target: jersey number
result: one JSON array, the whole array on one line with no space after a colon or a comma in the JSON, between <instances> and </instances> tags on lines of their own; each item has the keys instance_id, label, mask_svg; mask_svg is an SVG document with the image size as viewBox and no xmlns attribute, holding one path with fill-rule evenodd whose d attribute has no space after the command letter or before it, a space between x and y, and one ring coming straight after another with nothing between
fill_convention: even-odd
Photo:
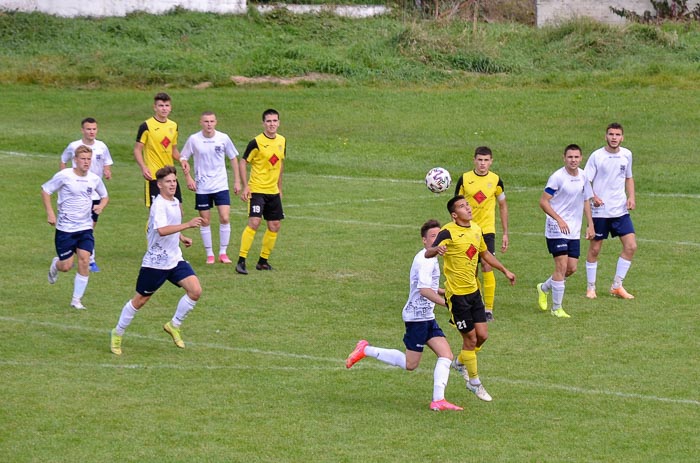
<instances>
[{"instance_id":1,"label":"jersey number","mask_svg":"<svg viewBox=\"0 0 700 463\"><path fill-rule=\"evenodd\" d=\"M260 214L261 212L261 207L258 205L251 205L251 212L252 212L256 214Z\"/></svg>"}]
</instances>

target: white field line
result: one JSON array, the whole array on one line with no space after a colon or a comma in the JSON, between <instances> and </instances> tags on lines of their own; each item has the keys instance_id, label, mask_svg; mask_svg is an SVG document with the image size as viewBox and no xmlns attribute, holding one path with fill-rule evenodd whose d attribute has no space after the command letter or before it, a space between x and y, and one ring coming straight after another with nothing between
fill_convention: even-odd
<instances>
[{"instance_id":1,"label":"white field line","mask_svg":"<svg viewBox=\"0 0 700 463\"><path fill-rule=\"evenodd\" d=\"M142 370L149 369L176 369L184 371L214 370L256 370L260 369L286 371L299 371L303 370L320 371L331 371L344 370L344 359L333 358L264 350L255 348L235 347L213 343L203 343L188 341L189 346L207 349L268 356L272 358L286 358L329 363L334 365L325 366L307 365L303 367L293 366L276 366L268 363L263 367L240 365L209 365L199 364L193 365L121 363L108 363L62 362L20 361L0 359L0 365L31 368L41 367L124 369ZM489 377L489 381L530 388L557 390L578 394L611 396L629 399L685 405L700 406L700 400L671 398L658 396L614 391L602 389L589 389L559 384L550 384L524 380L515 380L498 377ZM58 329L87 332L102 335L105 345L105 356L112 356L107 351L109 329L97 330L80 326L0 316L0 322L35 325ZM164 336L154 337L129 333L128 337L158 342L172 342ZM397 368L375 362L364 362L361 368L392 370ZM430 368L425 368L414 373L432 375ZM115 357L110 357L115 361L122 360Z\"/></svg>"}]
</instances>

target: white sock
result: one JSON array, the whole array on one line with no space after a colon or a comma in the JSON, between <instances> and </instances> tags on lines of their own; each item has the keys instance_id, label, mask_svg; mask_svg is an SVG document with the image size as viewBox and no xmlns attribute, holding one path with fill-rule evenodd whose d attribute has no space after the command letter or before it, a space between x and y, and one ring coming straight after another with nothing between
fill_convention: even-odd
<instances>
[{"instance_id":1,"label":"white sock","mask_svg":"<svg viewBox=\"0 0 700 463\"><path fill-rule=\"evenodd\" d=\"M402 369L406 370L406 358L405 353L395 349L388 349L375 347L367 345L364 351L366 356L373 357L380 361L389 365L396 366Z\"/></svg>"},{"instance_id":2,"label":"white sock","mask_svg":"<svg viewBox=\"0 0 700 463\"><path fill-rule=\"evenodd\" d=\"M552 294L552 299L553 305L552 310L556 310L562 307L562 305L565 289L565 280L561 281L557 281L551 280Z\"/></svg>"},{"instance_id":3,"label":"white sock","mask_svg":"<svg viewBox=\"0 0 700 463\"><path fill-rule=\"evenodd\" d=\"M92 264L93 263L95 263L95 250L94 248L91 254L89 262Z\"/></svg>"},{"instance_id":4,"label":"white sock","mask_svg":"<svg viewBox=\"0 0 700 463\"><path fill-rule=\"evenodd\" d=\"M226 224L220 224L219 230L220 240L220 249L219 254L226 254L230 239L230 232L231 228L230 223Z\"/></svg>"},{"instance_id":5,"label":"white sock","mask_svg":"<svg viewBox=\"0 0 700 463\"><path fill-rule=\"evenodd\" d=\"M200 226L200 232L202 240L207 256L213 256L212 245L211 226Z\"/></svg>"},{"instance_id":6,"label":"white sock","mask_svg":"<svg viewBox=\"0 0 700 463\"><path fill-rule=\"evenodd\" d=\"M586 270L588 286L589 289L594 289L596 284L597 262L590 262L586 261Z\"/></svg>"},{"instance_id":7,"label":"white sock","mask_svg":"<svg viewBox=\"0 0 700 463\"><path fill-rule=\"evenodd\" d=\"M80 300L83 296L85 292L88 283L89 277L80 275L81 274L76 273L74 281L74 287L73 298Z\"/></svg>"},{"instance_id":8,"label":"white sock","mask_svg":"<svg viewBox=\"0 0 700 463\"><path fill-rule=\"evenodd\" d=\"M543 292L549 293L552 288L552 281L551 276L543 283L542 284L541 288Z\"/></svg>"},{"instance_id":9,"label":"white sock","mask_svg":"<svg viewBox=\"0 0 700 463\"><path fill-rule=\"evenodd\" d=\"M138 311L134 308L130 299L124 306L121 313L117 324L115 328L116 332L119 336L122 336L127 328L130 324Z\"/></svg>"},{"instance_id":10,"label":"white sock","mask_svg":"<svg viewBox=\"0 0 700 463\"><path fill-rule=\"evenodd\" d=\"M451 361L447 358L443 357L438 357L434 371L433 401L443 400L446 386L449 378Z\"/></svg>"},{"instance_id":11,"label":"white sock","mask_svg":"<svg viewBox=\"0 0 700 463\"><path fill-rule=\"evenodd\" d=\"M177 307L175 314L171 320L173 327L178 328L180 327L182 323L186 318L188 314L196 305L196 301L191 300L185 293L179 301Z\"/></svg>"},{"instance_id":12,"label":"white sock","mask_svg":"<svg viewBox=\"0 0 700 463\"><path fill-rule=\"evenodd\" d=\"M631 262L619 256L617 264L616 273L613 284L613 288L618 288L622 286L622 282L626 276L627 273L631 266Z\"/></svg>"}]
</instances>

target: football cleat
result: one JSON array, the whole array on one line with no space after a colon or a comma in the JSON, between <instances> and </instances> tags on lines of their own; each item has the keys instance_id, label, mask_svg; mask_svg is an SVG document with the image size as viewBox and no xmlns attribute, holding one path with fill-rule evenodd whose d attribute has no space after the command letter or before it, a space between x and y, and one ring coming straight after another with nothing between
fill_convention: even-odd
<instances>
[{"instance_id":1,"label":"football cleat","mask_svg":"<svg viewBox=\"0 0 700 463\"><path fill-rule=\"evenodd\" d=\"M571 318L564 310L564 309L560 307L559 309L553 310L551 312L552 315L559 318Z\"/></svg>"},{"instance_id":2,"label":"football cleat","mask_svg":"<svg viewBox=\"0 0 700 463\"><path fill-rule=\"evenodd\" d=\"M256 266L256 270L273 270L273 268L269 263L265 262L266 263L257 263Z\"/></svg>"},{"instance_id":3,"label":"football cleat","mask_svg":"<svg viewBox=\"0 0 700 463\"><path fill-rule=\"evenodd\" d=\"M167 322L163 327L164 331L168 333L172 337L173 341L178 348L185 348L185 344L181 336L180 329L173 326L171 322Z\"/></svg>"},{"instance_id":4,"label":"football cleat","mask_svg":"<svg viewBox=\"0 0 700 463\"><path fill-rule=\"evenodd\" d=\"M437 401L432 401L430 405L430 409L434 411L453 410L462 412L463 408L453 404L444 399Z\"/></svg>"},{"instance_id":5,"label":"football cleat","mask_svg":"<svg viewBox=\"0 0 700 463\"><path fill-rule=\"evenodd\" d=\"M472 392L480 399L488 402L492 401L492 398L485 389L482 384L475 385L467 381L466 386L467 390Z\"/></svg>"},{"instance_id":6,"label":"football cleat","mask_svg":"<svg viewBox=\"0 0 700 463\"><path fill-rule=\"evenodd\" d=\"M50 266L48 273L48 282L51 284L55 284L57 280L58 276L58 270L56 266L57 262L59 261L59 257L54 257Z\"/></svg>"},{"instance_id":7,"label":"football cleat","mask_svg":"<svg viewBox=\"0 0 700 463\"><path fill-rule=\"evenodd\" d=\"M248 273L245 262L240 262L236 264L235 270L236 272L243 275L247 275Z\"/></svg>"},{"instance_id":8,"label":"football cleat","mask_svg":"<svg viewBox=\"0 0 700 463\"><path fill-rule=\"evenodd\" d=\"M454 358L454 359L451 364L451 367L455 370L468 382L469 380L468 373L465 365L460 362L457 358Z\"/></svg>"},{"instance_id":9,"label":"football cleat","mask_svg":"<svg viewBox=\"0 0 700 463\"><path fill-rule=\"evenodd\" d=\"M542 283L538 283L540 284L537 284L536 288L538 295L538 302L540 309L544 311L547 310L548 301L547 294L547 293L542 290Z\"/></svg>"},{"instance_id":10,"label":"football cleat","mask_svg":"<svg viewBox=\"0 0 700 463\"><path fill-rule=\"evenodd\" d=\"M621 287L615 288L611 287L610 292L611 295L614 296L624 299L634 299L634 296L627 292L624 288L625 287L619 286Z\"/></svg>"},{"instance_id":11,"label":"football cleat","mask_svg":"<svg viewBox=\"0 0 700 463\"><path fill-rule=\"evenodd\" d=\"M101 271L98 265L93 261L94 262L90 262L89 267L90 272L96 273Z\"/></svg>"},{"instance_id":12,"label":"football cleat","mask_svg":"<svg viewBox=\"0 0 700 463\"><path fill-rule=\"evenodd\" d=\"M70 305L74 308L78 310L85 310L86 308L83 304L82 306L81 300L77 298L73 298Z\"/></svg>"},{"instance_id":13,"label":"football cleat","mask_svg":"<svg viewBox=\"0 0 700 463\"><path fill-rule=\"evenodd\" d=\"M588 288L586 291L586 297L589 299L595 299L597 298L596 289L594 288Z\"/></svg>"},{"instance_id":14,"label":"football cleat","mask_svg":"<svg viewBox=\"0 0 700 463\"><path fill-rule=\"evenodd\" d=\"M122 336L117 335L116 329L112 329L110 336L110 349L113 354L118 355L122 355L121 343L122 345Z\"/></svg>"},{"instance_id":15,"label":"football cleat","mask_svg":"<svg viewBox=\"0 0 700 463\"><path fill-rule=\"evenodd\" d=\"M206 264L209 265L213 265L215 262L215 258L212 254L211 256L207 256L206 260Z\"/></svg>"},{"instance_id":16,"label":"football cleat","mask_svg":"<svg viewBox=\"0 0 700 463\"><path fill-rule=\"evenodd\" d=\"M224 253L219 255L219 262L225 264L231 264L232 262L227 255L227 254Z\"/></svg>"},{"instance_id":17,"label":"football cleat","mask_svg":"<svg viewBox=\"0 0 700 463\"><path fill-rule=\"evenodd\" d=\"M486 310L485 312L486 318L486 322L489 322L494 321L494 318L492 310Z\"/></svg>"},{"instance_id":18,"label":"football cleat","mask_svg":"<svg viewBox=\"0 0 700 463\"><path fill-rule=\"evenodd\" d=\"M346 368L350 368L356 363L365 357L364 349L369 345L368 341L364 340L359 340L354 349L349 355L346 360Z\"/></svg>"}]
</instances>

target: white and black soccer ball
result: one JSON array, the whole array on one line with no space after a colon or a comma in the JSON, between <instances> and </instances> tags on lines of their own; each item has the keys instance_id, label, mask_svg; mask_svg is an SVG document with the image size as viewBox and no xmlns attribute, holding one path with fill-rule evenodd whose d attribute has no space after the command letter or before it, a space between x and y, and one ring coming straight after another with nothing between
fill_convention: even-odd
<instances>
[{"instance_id":1,"label":"white and black soccer ball","mask_svg":"<svg viewBox=\"0 0 700 463\"><path fill-rule=\"evenodd\" d=\"M434 193L441 193L445 191L450 187L451 183L451 177L449 172L445 169L441 167L435 167L429 171L426 175L425 180L426 185L429 190Z\"/></svg>"}]
</instances>

